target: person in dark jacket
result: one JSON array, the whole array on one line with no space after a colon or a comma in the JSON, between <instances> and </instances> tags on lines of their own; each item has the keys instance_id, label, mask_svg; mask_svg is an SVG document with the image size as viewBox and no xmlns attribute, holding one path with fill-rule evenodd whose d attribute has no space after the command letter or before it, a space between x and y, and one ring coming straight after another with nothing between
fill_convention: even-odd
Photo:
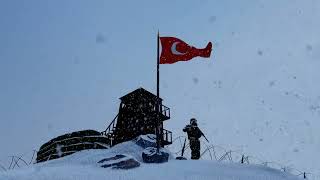
<instances>
[{"instance_id":1,"label":"person in dark jacket","mask_svg":"<svg viewBox=\"0 0 320 180\"><path fill-rule=\"evenodd\" d=\"M191 159L199 159L200 157L200 142L199 138L203 135L202 131L200 130L197 124L197 120L195 118L191 118L193 119L190 119L190 124L186 125L184 129L183 128L183 132L187 132L188 138L190 143L191 153Z\"/></svg>"}]
</instances>

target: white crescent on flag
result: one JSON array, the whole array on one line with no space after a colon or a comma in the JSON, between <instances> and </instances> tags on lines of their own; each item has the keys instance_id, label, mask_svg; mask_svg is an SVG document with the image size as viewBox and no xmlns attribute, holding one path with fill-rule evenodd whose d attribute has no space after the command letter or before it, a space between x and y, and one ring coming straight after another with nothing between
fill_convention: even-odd
<instances>
[{"instance_id":1,"label":"white crescent on flag","mask_svg":"<svg viewBox=\"0 0 320 180\"><path fill-rule=\"evenodd\" d=\"M178 51L177 51L176 47L179 42L174 42L171 47L171 50L172 54L177 55L183 55L187 53L182 53Z\"/></svg>"}]
</instances>

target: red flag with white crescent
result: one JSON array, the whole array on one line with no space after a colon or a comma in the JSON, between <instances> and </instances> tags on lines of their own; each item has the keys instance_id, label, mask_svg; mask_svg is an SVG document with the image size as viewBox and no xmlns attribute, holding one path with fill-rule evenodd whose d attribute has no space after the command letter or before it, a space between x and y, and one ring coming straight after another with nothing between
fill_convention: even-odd
<instances>
[{"instance_id":1,"label":"red flag with white crescent","mask_svg":"<svg viewBox=\"0 0 320 180\"><path fill-rule=\"evenodd\" d=\"M177 38L173 37L160 37L161 44L162 48L162 50L160 58L160 64L171 64L180 61L188 61L195 57L202 57L206 58L210 57L212 49L212 44L210 41L205 48L201 49L199 49L189 45L183 41Z\"/></svg>"}]
</instances>

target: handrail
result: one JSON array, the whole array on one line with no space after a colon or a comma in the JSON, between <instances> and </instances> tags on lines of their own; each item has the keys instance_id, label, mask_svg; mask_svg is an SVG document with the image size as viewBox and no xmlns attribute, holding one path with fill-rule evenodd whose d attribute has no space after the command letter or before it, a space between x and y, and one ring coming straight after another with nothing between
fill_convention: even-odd
<instances>
[{"instance_id":1,"label":"handrail","mask_svg":"<svg viewBox=\"0 0 320 180\"><path fill-rule=\"evenodd\" d=\"M164 129L163 128L163 133L162 131L163 135L163 138L162 136L163 140L167 140L165 141L172 143L172 132L168 130Z\"/></svg>"},{"instance_id":2,"label":"handrail","mask_svg":"<svg viewBox=\"0 0 320 180\"><path fill-rule=\"evenodd\" d=\"M170 108L164 105L161 105L161 114L170 118Z\"/></svg>"},{"instance_id":3,"label":"handrail","mask_svg":"<svg viewBox=\"0 0 320 180\"><path fill-rule=\"evenodd\" d=\"M108 126L106 129L107 130L102 131L101 134L103 135L107 135L109 132L110 134L111 129L111 125L113 129L115 126L114 125L116 120L119 115L119 112ZM107 132L108 130L108 133Z\"/></svg>"},{"instance_id":4,"label":"handrail","mask_svg":"<svg viewBox=\"0 0 320 180\"><path fill-rule=\"evenodd\" d=\"M160 106L159 104L159 112L163 115L170 118L170 108L166 106L161 104ZM156 106L153 106L151 110L153 112L157 112Z\"/></svg>"}]
</instances>

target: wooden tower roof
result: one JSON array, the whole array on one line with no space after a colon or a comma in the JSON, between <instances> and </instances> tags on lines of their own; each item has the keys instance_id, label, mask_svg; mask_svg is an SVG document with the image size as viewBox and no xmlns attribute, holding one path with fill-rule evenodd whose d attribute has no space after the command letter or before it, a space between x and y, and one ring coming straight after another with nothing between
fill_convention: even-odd
<instances>
[{"instance_id":1,"label":"wooden tower roof","mask_svg":"<svg viewBox=\"0 0 320 180\"><path fill-rule=\"evenodd\" d=\"M135 90L120 98L120 99L122 102L126 102L142 98L148 98L148 99L153 101L156 102L157 100L157 96L152 93L148 91L143 88L139 88ZM159 97L160 102L163 100Z\"/></svg>"}]
</instances>

